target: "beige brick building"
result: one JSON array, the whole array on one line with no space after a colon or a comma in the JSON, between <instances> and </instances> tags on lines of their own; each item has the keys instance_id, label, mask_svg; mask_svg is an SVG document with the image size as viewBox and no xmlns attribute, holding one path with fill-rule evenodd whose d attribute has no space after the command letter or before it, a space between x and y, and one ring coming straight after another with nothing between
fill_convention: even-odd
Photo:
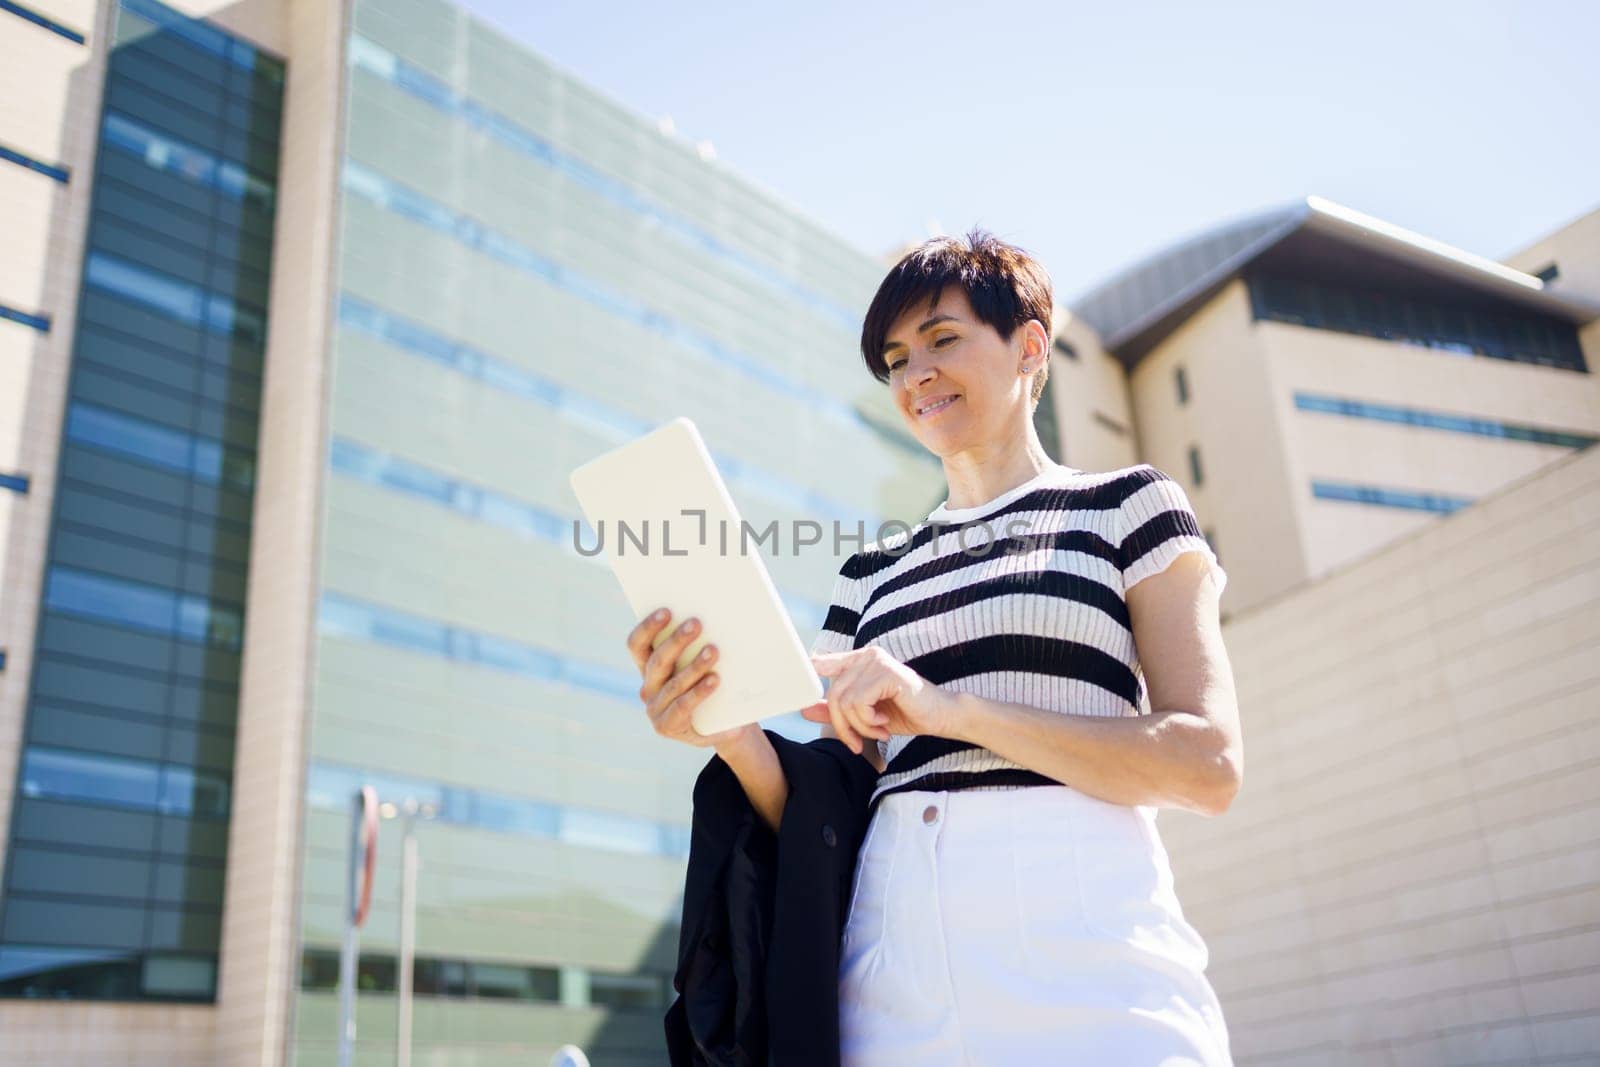
<instances>
[{"instance_id":1,"label":"beige brick building","mask_svg":"<svg viewBox=\"0 0 1600 1067\"><path fill-rule=\"evenodd\" d=\"M1210 820L1169 812L1162 819L1187 914L1209 939L1212 978L1228 1015L1237 1062L1255 1064L1592 1064L1600 1051L1600 845L1596 815L1600 808L1600 671L1600 449L1566 456L1326 576L1235 616L1224 631L1239 683L1248 754L1244 787L1226 817Z\"/></svg>"},{"instance_id":2,"label":"beige brick building","mask_svg":"<svg viewBox=\"0 0 1600 1067\"><path fill-rule=\"evenodd\" d=\"M1600 1062L1600 790L1600 672L1600 459L1594 306L1600 299L1600 210L1577 220L1507 261L1551 279L1542 283L1316 200L1180 247L1079 304L1112 325L1110 349L1077 317L1061 333L1106 380L1117 353L1132 352L1127 401L1108 388L1062 421L1084 429L1080 452L1123 463L1122 438L1105 433L1104 413L1137 427L1135 452L1183 480L1234 578L1224 599L1225 637L1236 674L1247 748L1245 787L1222 819L1165 812L1162 823L1187 915L1209 939L1211 969L1241 1064L1543 1064ZM1298 278L1317 277L1384 277L1425 305L1461 285L1458 306L1544 309L1576 330L1547 363L1463 351L1405 332L1426 315L1394 316L1368 304L1369 323L1331 324L1313 297L1270 315L1250 298L1281 242L1299 241ZM1130 289L1184 308L1163 325L1141 307L1105 307ZM1377 491L1319 495L1318 481ZM1198 481L1186 452L1204 457Z\"/></svg>"},{"instance_id":3,"label":"beige brick building","mask_svg":"<svg viewBox=\"0 0 1600 1067\"><path fill-rule=\"evenodd\" d=\"M1587 266L1597 255L1592 214L1546 242L1561 247L1573 283L1563 288L1315 197L1204 233L1142 262L1074 301L1059 334L1078 358L1065 360L1071 384L1057 391L1072 465L1109 468L1135 455L1179 478L1232 578L1222 601L1225 618L1322 576L1600 438L1600 393L1592 376L1600 288L1582 286Z\"/></svg>"}]
</instances>

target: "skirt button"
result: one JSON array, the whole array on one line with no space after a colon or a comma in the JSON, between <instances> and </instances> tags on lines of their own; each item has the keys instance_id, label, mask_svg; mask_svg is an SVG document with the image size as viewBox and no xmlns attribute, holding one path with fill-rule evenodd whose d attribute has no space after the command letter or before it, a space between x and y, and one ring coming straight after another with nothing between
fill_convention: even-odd
<instances>
[{"instance_id":1,"label":"skirt button","mask_svg":"<svg viewBox=\"0 0 1600 1067\"><path fill-rule=\"evenodd\" d=\"M937 806L929 805L923 813L923 820L925 824L931 825L935 823L940 815Z\"/></svg>"}]
</instances>

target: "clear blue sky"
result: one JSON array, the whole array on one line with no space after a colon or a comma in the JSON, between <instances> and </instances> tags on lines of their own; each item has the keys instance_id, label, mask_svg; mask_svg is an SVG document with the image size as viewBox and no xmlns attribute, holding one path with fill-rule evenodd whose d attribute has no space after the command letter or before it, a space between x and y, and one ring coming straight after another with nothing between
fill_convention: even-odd
<instances>
[{"instance_id":1,"label":"clear blue sky","mask_svg":"<svg viewBox=\"0 0 1600 1067\"><path fill-rule=\"evenodd\" d=\"M1150 251L1220 222L1315 194L1497 260L1600 203L1600 4L1589 0L1508 2L1172 3L985 3L950 5L821 0L798 4L463 0L463 6L651 120L670 114L680 136L713 142L720 161L874 256L931 232L981 225L1038 253L1053 275L1059 304Z\"/></svg>"}]
</instances>

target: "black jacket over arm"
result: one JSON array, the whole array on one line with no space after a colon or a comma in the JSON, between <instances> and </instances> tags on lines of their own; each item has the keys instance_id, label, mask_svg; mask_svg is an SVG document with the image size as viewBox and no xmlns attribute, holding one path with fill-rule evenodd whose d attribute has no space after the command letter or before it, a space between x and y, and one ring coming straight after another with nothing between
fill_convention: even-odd
<instances>
[{"instance_id":1,"label":"black jacket over arm","mask_svg":"<svg viewBox=\"0 0 1600 1067\"><path fill-rule=\"evenodd\" d=\"M694 786L692 831L674 988L679 995L664 1017L672 1067L707 1065L767 1065L774 1067L837 1067L840 1061L837 986L839 951L858 848L865 831L876 769L837 739L825 738L802 744L767 730L788 782L788 795L777 835L759 818L729 766L714 755Z\"/></svg>"}]
</instances>

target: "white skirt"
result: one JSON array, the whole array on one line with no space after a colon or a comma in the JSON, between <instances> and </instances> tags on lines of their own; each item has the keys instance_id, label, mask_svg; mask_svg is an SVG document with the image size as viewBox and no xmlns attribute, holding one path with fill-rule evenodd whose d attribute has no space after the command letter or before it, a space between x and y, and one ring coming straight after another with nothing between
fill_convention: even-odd
<instances>
[{"instance_id":1,"label":"white skirt","mask_svg":"<svg viewBox=\"0 0 1600 1067\"><path fill-rule=\"evenodd\" d=\"M843 1067L1179 1066L1231 1067L1228 1035L1220 1005L1205 975L1208 948L1180 910L1168 857L1155 826L1155 808L1111 804L1065 786L1041 786L1002 791L906 792L880 800L861 847L841 950L839 986Z\"/></svg>"}]
</instances>

